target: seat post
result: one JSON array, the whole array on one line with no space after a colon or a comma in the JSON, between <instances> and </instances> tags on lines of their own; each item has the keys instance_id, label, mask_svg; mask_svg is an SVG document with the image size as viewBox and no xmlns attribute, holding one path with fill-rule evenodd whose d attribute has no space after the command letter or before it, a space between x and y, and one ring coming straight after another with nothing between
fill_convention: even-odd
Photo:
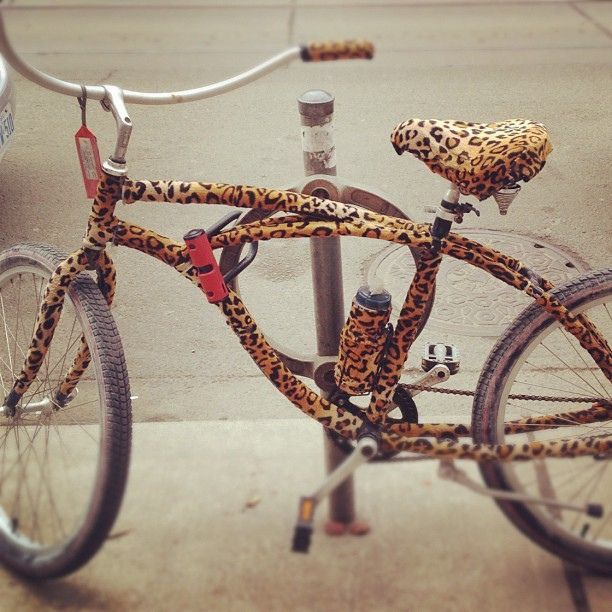
<instances>
[{"instance_id":1,"label":"seat post","mask_svg":"<svg viewBox=\"0 0 612 612\"><path fill-rule=\"evenodd\" d=\"M451 184L444 197L443 202L447 202L451 204L458 204L460 196L460 192L457 186L453 184Z\"/></svg>"},{"instance_id":2,"label":"seat post","mask_svg":"<svg viewBox=\"0 0 612 612\"><path fill-rule=\"evenodd\" d=\"M460 192L456 185L451 184L440 204L436 210L436 216L431 227L432 242L431 249L432 253L437 254L441 247L441 242L449 233L456 216L456 211L455 209L459 202Z\"/></svg>"}]
</instances>

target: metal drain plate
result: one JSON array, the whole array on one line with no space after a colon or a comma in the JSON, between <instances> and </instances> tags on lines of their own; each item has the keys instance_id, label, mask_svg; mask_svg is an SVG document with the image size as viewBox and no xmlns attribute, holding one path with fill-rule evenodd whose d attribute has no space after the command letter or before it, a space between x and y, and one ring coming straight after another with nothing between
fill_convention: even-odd
<instances>
[{"instance_id":1,"label":"metal drain plate","mask_svg":"<svg viewBox=\"0 0 612 612\"><path fill-rule=\"evenodd\" d=\"M432 329L470 336L492 337L500 335L516 316L532 301L529 297L499 281L480 269L450 257L445 257L438 275L435 304L429 320ZM482 229L460 231L465 236L517 258L555 284L562 284L590 268L585 262L555 246L541 240L521 235ZM384 279L386 288L392 293L394 311L401 309L407 288L414 273L414 265L407 248L393 245L382 250L368 267L368 274L375 272Z\"/></svg>"}]
</instances>

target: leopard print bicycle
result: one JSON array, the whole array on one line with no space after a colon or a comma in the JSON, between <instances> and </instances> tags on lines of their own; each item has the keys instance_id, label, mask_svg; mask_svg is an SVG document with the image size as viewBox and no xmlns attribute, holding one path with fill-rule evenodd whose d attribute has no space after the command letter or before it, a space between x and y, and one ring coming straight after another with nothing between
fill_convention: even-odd
<instances>
[{"instance_id":1,"label":"leopard print bicycle","mask_svg":"<svg viewBox=\"0 0 612 612\"><path fill-rule=\"evenodd\" d=\"M612 571L612 504L609 467L612 454L610 311L607 303L612 293L612 269L586 275L558 288L516 259L450 231L453 223L474 208L460 200L461 193L485 200L493 195L504 214L519 185L538 175L552 149L546 127L525 119L488 123L411 119L396 126L390 138L397 153L409 151L452 184L440 205L434 223L415 223L405 218L302 193L248 186L201 182L133 180L126 177L125 138L104 165L82 246L67 257L51 247L27 244L14 247L0 254L0 382L6 395L0 409L4 428L0 444L0 558L16 571L37 579L65 575L83 565L102 545L118 513L127 478L131 424L130 389L120 338L111 314L117 275L108 245L126 246L163 261L201 290L266 377L291 403L357 451L365 441L381 460L422 454L448 464L458 458L478 461L487 485L509 495L498 503L518 528L547 549L584 567ZM345 327L335 366L336 393L326 399L296 376L290 361L267 340L231 282L249 262L245 259L228 271L220 268L213 251L239 249L262 241L331 236L368 238L400 244L415 254L416 270L394 328L375 306L379 292L364 288L371 301L355 302ZM475 389L471 423L422 423L415 410L403 410L400 418L390 415L400 407L414 404L415 389L401 379L411 346L427 319L442 257L452 257L480 269L531 297L533 302L503 334L489 355ZM260 213L256 217L189 232L182 243L115 216L117 202L177 203L187 205L226 205ZM372 57L370 44L352 41L344 44L312 45L297 50L304 61ZM116 90L107 89L103 98L113 110L120 132L125 124Z\"/></svg>"}]
</instances>

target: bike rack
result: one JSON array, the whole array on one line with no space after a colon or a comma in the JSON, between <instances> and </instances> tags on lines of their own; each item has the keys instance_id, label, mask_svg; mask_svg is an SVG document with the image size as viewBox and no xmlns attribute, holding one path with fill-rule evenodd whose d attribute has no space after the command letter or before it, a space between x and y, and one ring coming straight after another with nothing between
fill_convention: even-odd
<instances>
[{"instance_id":1,"label":"bike rack","mask_svg":"<svg viewBox=\"0 0 612 612\"><path fill-rule=\"evenodd\" d=\"M311 266L317 342L318 356L337 356L339 339L345 320L341 250L339 237L310 238ZM336 176L336 162L333 127L334 96L322 90L310 90L298 97L298 107L301 120L303 160L306 177L317 174ZM351 533L360 535L369 532L369 525L355 520L355 508L353 479L350 475L330 494L329 515L326 531L329 535L341 535L347 530ZM331 441L324 432L324 442L326 468L329 474L347 458ZM317 381L323 397L327 397L333 386L333 371L330 369L331 381L323 377ZM311 195L328 199L331 195L323 187L313 191Z\"/></svg>"}]
</instances>

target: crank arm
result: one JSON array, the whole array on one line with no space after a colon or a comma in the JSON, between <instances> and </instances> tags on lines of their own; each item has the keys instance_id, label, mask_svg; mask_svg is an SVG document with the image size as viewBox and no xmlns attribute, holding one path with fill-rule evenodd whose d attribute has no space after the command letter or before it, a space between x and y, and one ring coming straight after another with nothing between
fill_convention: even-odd
<instances>
[{"instance_id":1,"label":"crank arm","mask_svg":"<svg viewBox=\"0 0 612 612\"><path fill-rule=\"evenodd\" d=\"M419 378L411 382L410 385L429 387L439 384L448 380L451 374L449 369L446 365L438 364L433 367ZM409 394L413 397L424 391L424 389L408 389Z\"/></svg>"},{"instance_id":2,"label":"crank arm","mask_svg":"<svg viewBox=\"0 0 612 612\"><path fill-rule=\"evenodd\" d=\"M580 505L562 502L552 498L537 497L509 491L488 488L471 479L464 471L456 467L452 461L444 460L439 463L438 476L443 479L451 481L464 486L476 493L497 499L544 505L548 507L562 509L584 513L591 517L600 518L603 516L603 505L595 503Z\"/></svg>"},{"instance_id":3,"label":"crank arm","mask_svg":"<svg viewBox=\"0 0 612 612\"><path fill-rule=\"evenodd\" d=\"M314 494L300 498L298 516L294 534L292 548L294 552L308 553L313 528L314 512L317 506L328 496L344 481L348 478L362 465L374 457L378 451L378 443L373 437L365 436L357 442L354 449L347 459L328 475Z\"/></svg>"}]
</instances>

